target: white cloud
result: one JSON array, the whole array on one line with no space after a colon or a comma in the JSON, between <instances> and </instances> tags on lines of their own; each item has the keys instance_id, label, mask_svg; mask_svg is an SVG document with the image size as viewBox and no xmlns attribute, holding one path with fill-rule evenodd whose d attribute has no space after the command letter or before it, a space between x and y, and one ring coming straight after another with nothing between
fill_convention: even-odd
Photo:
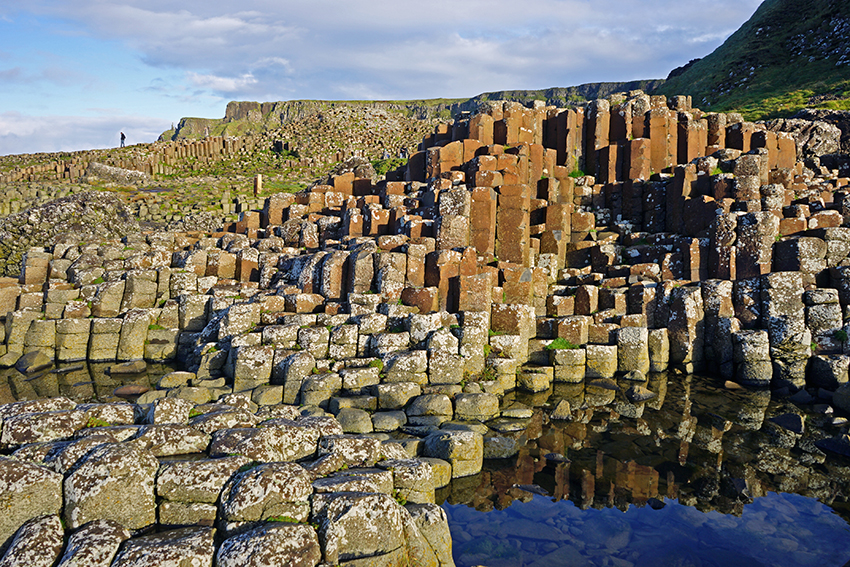
<instances>
[{"instance_id":1,"label":"white cloud","mask_svg":"<svg viewBox=\"0 0 850 567\"><path fill-rule=\"evenodd\" d=\"M250 73L235 78L231 77L222 77L214 75L204 75L191 72L187 74L190 82L197 87L204 88L224 93L233 93L243 91L257 83L257 79Z\"/></svg>"},{"instance_id":2,"label":"white cloud","mask_svg":"<svg viewBox=\"0 0 850 567\"><path fill-rule=\"evenodd\" d=\"M113 147L118 145L120 131L126 132L128 144L154 141L164 131L170 127L170 123L158 118L127 115L123 116L106 112L103 116L91 117L69 116L30 116L15 112L2 112L0 116L0 155L43 152L70 151L88 149Z\"/></svg>"},{"instance_id":3,"label":"white cloud","mask_svg":"<svg viewBox=\"0 0 850 567\"><path fill-rule=\"evenodd\" d=\"M122 128L132 141L151 141L180 115L211 116L229 100L342 99L407 99L472 96L489 91L570 86L588 82L664 78L671 69L707 54L751 15L761 0L528 0L520 5L513 0L241 0L238 4L219 0L32 0L0 8L0 19L43 18L57 34L85 43L78 53L48 53L36 63L19 57L17 47L2 45L11 55L0 52L0 82L18 90L18 99L40 101L52 96L49 113L92 114L88 107L127 105L92 118L0 114L0 153L114 146ZM86 59L85 50L99 47L128 54L107 73ZM80 98L72 111L54 102ZM165 114L156 119L135 116L132 109L141 114ZM34 42L30 52L50 48ZM95 90L99 100L84 99Z\"/></svg>"},{"instance_id":4,"label":"white cloud","mask_svg":"<svg viewBox=\"0 0 850 567\"><path fill-rule=\"evenodd\" d=\"M179 10L166 0L116 0L107 4L99 0L33 0L33 10L70 19L87 28L92 35L117 40L138 51L145 64L184 70L189 84L225 98L292 93L301 98L325 98L353 93L373 93L384 98L472 95L488 90L528 88L532 85L565 86L594 81L665 77L669 70L707 52L750 16L761 0L657 0L651 3L622 0L531 0L520 7L512 0L434 0L428 3L410 0L291 0L287 1L243 0L235 11L229 1L181 1Z\"/></svg>"}]
</instances>

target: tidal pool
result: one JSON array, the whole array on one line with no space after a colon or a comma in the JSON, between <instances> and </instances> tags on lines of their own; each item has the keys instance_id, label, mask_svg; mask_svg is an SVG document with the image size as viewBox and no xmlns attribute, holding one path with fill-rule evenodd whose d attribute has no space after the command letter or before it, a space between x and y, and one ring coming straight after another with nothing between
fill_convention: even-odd
<instances>
[{"instance_id":1,"label":"tidal pool","mask_svg":"<svg viewBox=\"0 0 850 567\"><path fill-rule=\"evenodd\" d=\"M556 501L537 494L527 502L515 501L506 509L482 513L462 504L444 504L452 530L455 560L458 567L484 565L488 567L559 566L718 566L843 566L850 558L850 525L827 506L814 499L794 494L772 492L744 506L739 516L712 511L705 512L669 499L651 506L631 506L625 512L612 508L582 510L569 500Z\"/></svg>"},{"instance_id":2,"label":"tidal pool","mask_svg":"<svg viewBox=\"0 0 850 567\"><path fill-rule=\"evenodd\" d=\"M725 390L714 378L671 376L653 376L647 386L657 397L640 405L627 402L620 391L602 391L584 384L558 386L546 396L515 395L512 399L537 409L522 429L501 421L504 430L486 433L516 440L517 452L511 457L485 461L484 471L474 477L458 479L437 494L450 520L457 567L584 566L774 566L793 565L842 566L850 562L850 507L850 461L831 440L847 429L824 403L793 404L787 400L772 399L769 391ZM573 420L550 421L551 408L564 398L571 402Z\"/></svg>"}]
</instances>

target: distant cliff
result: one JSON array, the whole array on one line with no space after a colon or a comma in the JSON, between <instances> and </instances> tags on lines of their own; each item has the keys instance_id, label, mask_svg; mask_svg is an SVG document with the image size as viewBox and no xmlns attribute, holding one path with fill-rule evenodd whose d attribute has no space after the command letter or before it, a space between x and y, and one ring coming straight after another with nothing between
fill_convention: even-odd
<instances>
[{"instance_id":1,"label":"distant cliff","mask_svg":"<svg viewBox=\"0 0 850 567\"><path fill-rule=\"evenodd\" d=\"M435 99L404 101L321 101L307 100L268 102L235 101L229 102L223 119L194 118L182 118L176 128L163 133L159 140L172 140L202 137L207 134L235 136L274 130L295 122L299 122L329 113L342 107L352 107L362 111L375 110L419 120L448 119L460 112L475 110L481 102L496 100L507 100L526 103L535 100L543 100L547 105L566 106L608 96L613 93L640 89L652 93L662 84L664 80L646 80L640 81L605 83L592 83L570 87L560 87L538 90L518 90L484 93L468 99Z\"/></svg>"}]
</instances>

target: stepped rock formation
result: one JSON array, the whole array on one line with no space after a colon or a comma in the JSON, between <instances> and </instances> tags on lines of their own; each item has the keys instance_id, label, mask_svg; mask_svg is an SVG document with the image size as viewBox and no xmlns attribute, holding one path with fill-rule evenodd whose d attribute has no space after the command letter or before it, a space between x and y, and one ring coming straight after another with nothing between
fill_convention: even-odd
<instances>
[{"instance_id":1,"label":"stepped rock formation","mask_svg":"<svg viewBox=\"0 0 850 567\"><path fill-rule=\"evenodd\" d=\"M91 191L52 201L42 206L11 215L0 220L0 275L15 275L19 273L22 255L32 247L51 246L60 241L77 242L120 238L128 234L138 231L138 225L127 211L121 199L107 192Z\"/></svg>"},{"instance_id":2,"label":"stepped rock formation","mask_svg":"<svg viewBox=\"0 0 850 567\"><path fill-rule=\"evenodd\" d=\"M832 404L848 411L850 281L850 179L816 164L800 162L794 138L729 114L703 114L685 95L669 99L632 90L573 109L492 101L435 128L403 165L378 182L367 165L353 162L299 194L277 193L216 233L147 231L116 239L72 240L27 249L18 278L0 278L0 313L4 313L0 365L17 368L0 391L22 401L0 405L0 449L16 458L0 458L0 483L23 487L12 495L17 515L0 523L9 561L45 546L33 533L49 534L53 561L62 553L65 529L78 529L63 552L72 556L100 541L84 530L106 531L112 565L132 564L139 557L239 565L252 551L282 562L406 565L412 557L433 565L452 565L447 521L434 504L434 488L480 473L484 459L518 455L518 436L540 432L544 416L524 406L503 407L504 394L517 389L546 398L554 387L576 388L555 413L561 421L575 420L577 436L599 405L615 404L617 417L637 417L663 395L666 383L645 376L669 370L715 373L732 382L803 396L805 388L833 392ZM50 378L51 388L69 396L37 400L36 374L52 362L106 361L112 377L144 370L146 362L177 361L187 370L163 376L153 389L131 385L135 403L93 403L95 386L70 370ZM720 417L698 424L685 391L676 432L686 456L689 442L715 456L732 422ZM846 435L806 444L812 462L824 463L826 451L847 452ZM761 391L755 409L742 405L740 419L762 422L770 393ZM582 505L591 505L595 492L591 469L582 469ZM225 140L178 144L208 153L227 147ZM769 471L778 454L772 446L757 457ZM164 531L128 538L127 530L156 525ZM619 399L618 376L636 383ZM785 450L799 439L776 429ZM197 453L200 460L157 459Z\"/></svg>"}]
</instances>

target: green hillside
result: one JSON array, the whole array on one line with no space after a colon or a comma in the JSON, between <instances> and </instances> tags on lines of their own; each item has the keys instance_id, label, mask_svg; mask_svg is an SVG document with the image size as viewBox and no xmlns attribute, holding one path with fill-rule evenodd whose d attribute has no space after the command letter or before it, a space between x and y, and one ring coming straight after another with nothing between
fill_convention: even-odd
<instances>
[{"instance_id":1,"label":"green hillside","mask_svg":"<svg viewBox=\"0 0 850 567\"><path fill-rule=\"evenodd\" d=\"M850 0L765 0L750 19L711 54L671 73L667 81L657 89L657 93L669 95L687 94L692 96L694 105L705 110L738 110L749 119L786 116L803 107L850 108Z\"/></svg>"}]
</instances>

